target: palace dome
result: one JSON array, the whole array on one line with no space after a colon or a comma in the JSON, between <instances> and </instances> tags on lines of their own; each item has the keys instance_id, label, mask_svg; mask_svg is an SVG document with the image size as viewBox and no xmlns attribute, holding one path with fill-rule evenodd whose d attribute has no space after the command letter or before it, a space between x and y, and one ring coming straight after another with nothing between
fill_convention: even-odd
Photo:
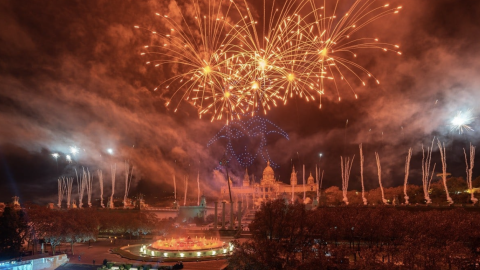
<instances>
[{"instance_id":1,"label":"palace dome","mask_svg":"<svg viewBox=\"0 0 480 270\"><path fill-rule=\"evenodd\" d=\"M274 175L274 172L270 165L270 164L269 160L267 163L267 167L264 169L263 173L264 177L266 175Z\"/></svg>"},{"instance_id":2,"label":"palace dome","mask_svg":"<svg viewBox=\"0 0 480 270\"><path fill-rule=\"evenodd\" d=\"M270 167L270 163L268 160L267 165L267 167L265 168L263 172L263 176L260 183L262 184L260 185L273 185L276 181L275 182L274 172L272 168Z\"/></svg>"},{"instance_id":3,"label":"palace dome","mask_svg":"<svg viewBox=\"0 0 480 270\"><path fill-rule=\"evenodd\" d=\"M310 184L314 184L314 179L311 172L310 171L310 175L307 180L307 184L312 185Z\"/></svg>"}]
</instances>

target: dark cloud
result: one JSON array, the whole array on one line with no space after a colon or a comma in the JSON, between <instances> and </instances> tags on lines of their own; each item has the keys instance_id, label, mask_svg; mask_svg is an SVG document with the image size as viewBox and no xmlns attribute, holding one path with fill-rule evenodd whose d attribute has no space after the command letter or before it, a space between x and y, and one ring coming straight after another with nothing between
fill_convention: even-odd
<instances>
[{"instance_id":1,"label":"dark cloud","mask_svg":"<svg viewBox=\"0 0 480 270\"><path fill-rule=\"evenodd\" d=\"M213 171L225 150L221 140L208 149L206 144L224 124L198 120L196 110L184 103L177 114L165 108L163 94L151 91L168 69L153 70L145 67L144 60L139 54L143 45L150 43L150 36L134 30L133 25L141 25L151 29L163 27L155 17L154 12L178 14L184 9L192 13L189 2L177 4L173 1L27 1L2 1L0 5L0 59L0 136L1 182L7 185L0 190L0 202L16 194L40 202L53 201L56 193L56 180L59 174L71 175L75 167L103 168L106 172L110 164L129 160L136 168L136 182L140 190L170 189L174 169L179 179L188 174L193 180L198 170L206 192L216 190L221 180L214 180ZM431 0L425 1L408 0L389 3L403 6L400 14L383 18L361 31L384 41L401 45L402 55L364 52L357 59L381 81L381 85L370 83L365 87L358 87L359 100L355 100L349 92L341 89L342 101L338 102L335 93L323 102L322 109L312 102L295 99L269 112L267 117L288 133L291 140L274 137L269 141L268 148L272 158L282 166L276 172L285 182L289 177L291 163L306 164L308 174L317 162L326 170L325 181L326 186L340 184L340 155L356 154L350 187L358 189L358 143L364 143L367 188L377 187L374 151L380 152L385 186L399 185L403 179L404 158L409 146L414 148L411 181L419 184L421 144L429 144L435 135L446 142L449 171L458 176L465 174L462 148L470 141L478 145L478 131L459 136L446 125L456 111L470 109L478 116L480 53L478 49L480 30L477 20L480 14L480 2L473 0ZM51 152L66 154L74 144L81 149L73 164L67 164L63 157L59 158L59 173ZM265 163L260 159L249 170L259 178ZM232 163L232 174L242 177L244 168ZM433 158L439 168L439 156L437 151ZM115 150L114 156L108 156L107 147ZM324 153L321 161L318 157L319 152ZM260 4L252 2L251 9ZM476 166L474 177L480 172Z\"/></svg>"}]
</instances>

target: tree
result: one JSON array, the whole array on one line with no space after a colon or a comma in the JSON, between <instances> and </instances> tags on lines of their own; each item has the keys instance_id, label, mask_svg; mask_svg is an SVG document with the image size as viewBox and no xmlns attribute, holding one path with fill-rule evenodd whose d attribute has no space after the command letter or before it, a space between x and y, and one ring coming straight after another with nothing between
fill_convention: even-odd
<instances>
[{"instance_id":1,"label":"tree","mask_svg":"<svg viewBox=\"0 0 480 270\"><path fill-rule=\"evenodd\" d=\"M42 230L45 242L50 244L52 248L52 253L54 256L56 251L56 247L64 240L64 232L62 229L65 223L61 216L61 211L49 211L48 215L45 216L46 219L43 222Z\"/></svg>"},{"instance_id":2,"label":"tree","mask_svg":"<svg viewBox=\"0 0 480 270\"><path fill-rule=\"evenodd\" d=\"M38 206L31 206L27 208L27 213L30 223L32 230L36 235L36 239L44 239L47 244L48 242L51 246L53 255L55 255L55 249L64 239L64 233L65 223L63 217L63 211L53 210Z\"/></svg>"},{"instance_id":3,"label":"tree","mask_svg":"<svg viewBox=\"0 0 480 270\"><path fill-rule=\"evenodd\" d=\"M236 269L296 269L301 264L315 257L315 252L312 248L314 241L310 234L314 227L313 219L310 219L304 205L299 203L286 205L283 199L263 203L259 212L256 212L255 218L249 226L250 231L252 234L252 241L247 241L243 243L235 243L237 248L229 260L230 266Z\"/></svg>"},{"instance_id":4,"label":"tree","mask_svg":"<svg viewBox=\"0 0 480 270\"><path fill-rule=\"evenodd\" d=\"M447 186L450 192L456 193L457 192L464 192L468 189L466 181L461 177L451 177L447 179ZM478 178L473 181L475 181L479 178L477 177Z\"/></svg>"},{"instance_id":5,"label":"tree","mask_svg":"<svg viewBox=\"0 0 480 270\"><path fill-rule=\"evenodd\" d=\"M474 188L480 188L480 176L477 176L472 182L473 189Z\"/></svg>"},{"instance_id":6,"label":"tree","mask_svg":"<svg viewBox=\"0 0 480 270\"><path fill-rule=\"evenodd\" d=\"M72 255L74 255L74 243L84 242L92 240L96 240L98 233L98 220L93 210L89 209L84 209L80 210L72 209L64 212L62 217L63 221L62 234L64 238L65 242L70 243Z\"/></svg>"},{"instance_id":7,"label":"tree","mask_svg":"<svg viewBox=\"0 0 480 270\"><path fill-rule=\"evenodd\" d=\"M28 225L25 218L25 214L22 209L18 211L11 207L7 206L4 210L3 216L0 216L0 253L2 257L6 258L10 258L18 255L21 250L23 244L28 234Z\"/></svg>"}]
</instances>

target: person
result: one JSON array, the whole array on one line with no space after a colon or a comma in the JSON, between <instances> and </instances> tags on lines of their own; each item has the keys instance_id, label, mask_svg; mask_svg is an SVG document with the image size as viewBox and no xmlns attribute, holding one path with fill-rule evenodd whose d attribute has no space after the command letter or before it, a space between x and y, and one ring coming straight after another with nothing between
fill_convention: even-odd
<instances>
[{"instance_id":1,"label":"person","mask_svg":"<svg viewBox=\"0 0 480 270\"><path fill-rule=\"evenodd\" d=\"M79 255L78 258L79 262L81 259L81 255Z\"/></svg>"},{"instance_id":2,"label":"person","mask_svg":"<svg viewBox=\"0 0 480 270\"><path fill-rule=\"evenodd\" d=\"M95 260L93 260L93 265L95 265Z\"/></svg>"}]
</instances>

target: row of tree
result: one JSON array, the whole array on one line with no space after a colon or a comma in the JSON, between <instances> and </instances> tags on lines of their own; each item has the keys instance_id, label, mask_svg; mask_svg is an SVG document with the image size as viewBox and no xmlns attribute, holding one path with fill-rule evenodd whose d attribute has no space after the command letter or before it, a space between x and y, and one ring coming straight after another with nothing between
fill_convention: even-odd
<instances>
[{"instance_id":1,"label":"row of tree","mask_svg":"<svg viewBox=\"0 0 480 270\"><path fill-rule=\"evenodd\" d=\"M236 249L229 260L230 269L437 269L450 268L464 269L478 261L480 257L480 213L467 211L462 208L454 208L442 211L435 210L425 211L416 211L414 207L406 210L388 207L327 207L308 211L303 204L288 204L283 200L276 200L262 205L249 227L253 239L241 243L236 241Z\"/></svg>"},{"instance_id":2,"label":"row of tree","mask_svg":"<svg viewBox=\"0 0 480 270\"><path fill-rule=\"evenodd\" d=\"M10 257L17 256L21 250L31 250L35 253L37 252L39 243L43 241L51 246L53 254L55 254L56 248L61 243L70 243L72 255L74 253L73 247L75 243L95 241L100 234L111 235L124 235L130 238L135 237L139 238L143 235L150 233L159 225L156 221L155 217L145 212L130 210L131 211L89 208L64 210L55 210L36 205L28 205L23 209L15 209L11 207L6 207L4 212L0 219L0 253L4 257Z\"/></svg>"}]
</instances>

